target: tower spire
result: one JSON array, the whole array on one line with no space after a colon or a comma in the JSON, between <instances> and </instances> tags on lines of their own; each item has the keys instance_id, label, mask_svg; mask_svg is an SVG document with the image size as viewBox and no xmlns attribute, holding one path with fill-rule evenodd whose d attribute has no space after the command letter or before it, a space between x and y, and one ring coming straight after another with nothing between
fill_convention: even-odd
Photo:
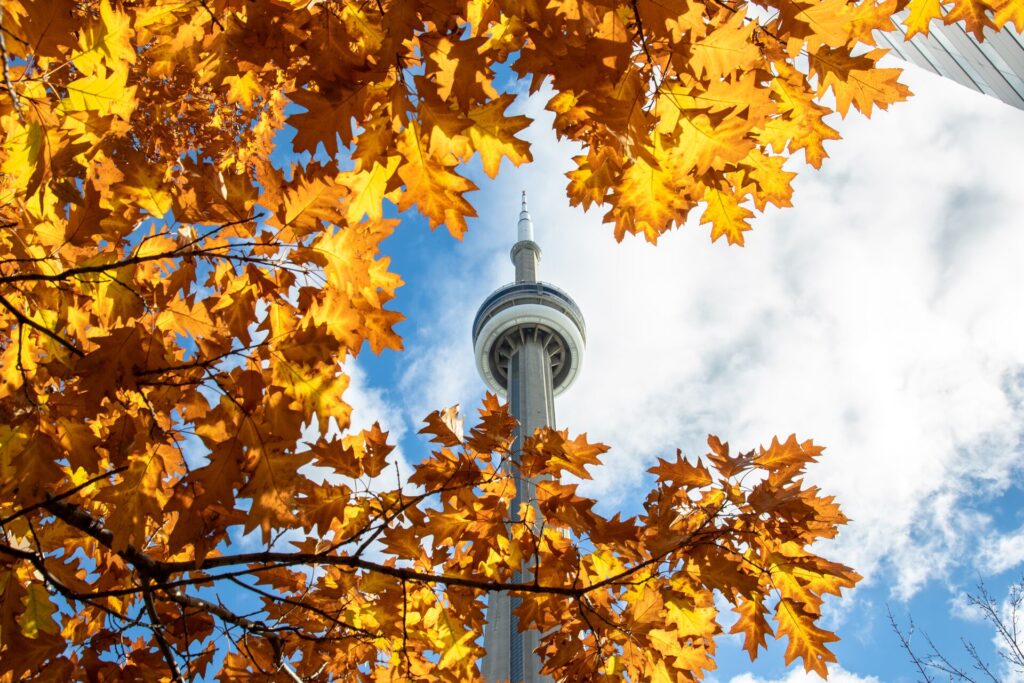
<instances>
[{"instance_id":1,"label":"tower spire","mask_svg":"<svg viewBox=\"0 0 1024 683\"><path fill-rule=\"evenodd\" d=\"M522 190L522 205L518 223L518 239L520 242L527 241L534 241L532 220L529 213L527 203L526 191Z\"/></svg>"},{"instance_id":2,"label":"tower spire","mask_svg":"<svg viewBox=\"0 0 1024 683\"><path fill-rule=\"evenodd\" d=\"M532 220L528 210L526 195L526 191L522 190L522 203L518 223L518 240L513 247L510 255L515 268L515 282L538 282L538 266L541 256L541 249L534 240L534 230Z\"/></svg>"}]
</instances>

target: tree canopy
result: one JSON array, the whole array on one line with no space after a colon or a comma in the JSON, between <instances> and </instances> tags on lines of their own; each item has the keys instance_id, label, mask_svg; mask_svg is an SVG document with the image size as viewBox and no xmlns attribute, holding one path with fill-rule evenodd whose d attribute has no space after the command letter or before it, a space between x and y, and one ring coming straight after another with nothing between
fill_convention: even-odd
<instances>
[{"instance_id":1,"label":"tree canopy","mask_svg":"<svg viewBox=\"0 0 1024 683\"><path fill-rule=\"evenodd\" d=\"M606 447L548 429L529 438L521 467L508 464L514 422L493 395L466 437L452 409L430 414L425 431L438 445L402 485L381 480L392 447L381 429L350 431L344 364L363 350L401 349L393 327L403 316L387 307L402 282L379 247L396 226L384 207L414 208L459 238L474 215L465 165L478 155L485 173L531 160L524 116L508 114L517 81L548 94L556 134L583 143L567 188L570 203L603 207L617 237L637 232L653 242L699 205L714 238L741 245L754 209L790 204L791 153L819 166L836 132L823 117L854 108L866 114L906 97L896 69L879 69L871 31L890 29L892 13L908 8L907 33L925 31L932 17L964 21L972 32L1024 20L1017 0L782 0L777 2L610 0L377 0L364 2L263 0L5 0L0 11L0 128L0 675L6 680L178 680L217 673L221 679L464 680L475 673L487 590L511 590L522 596L520 624L541 630L545 670L568 680L690 680L711 669L720 620L715 595L731 603L752 658L771 636L787 638L786 657L824 675L834 635L817 626L823 596L853 585L858 575L808 549L846 521L832 500L801 479L821 448L792 438L737 455L712 436L706 459L662 459L640 516L603 518L562 474L584 477ZM547 475L537 491L544 525L509 524L516 474ZM262 610L246 614L216 597L229 586L262 600ZM266 549L232 555L229 538L258 530ZM515 583L513 572L524 564L535 568L531 582Z\"/></svg>"}]
</instances>

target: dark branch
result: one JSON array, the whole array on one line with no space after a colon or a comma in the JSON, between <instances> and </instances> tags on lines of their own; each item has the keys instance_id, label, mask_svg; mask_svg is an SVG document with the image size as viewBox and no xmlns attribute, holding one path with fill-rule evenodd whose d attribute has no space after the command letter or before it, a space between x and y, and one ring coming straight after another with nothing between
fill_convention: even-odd
<instances>
[{"instance_id":1,"label":"dark branch","mask_svg":"<svg viewBox=\"0 0 1024 683\"><path fill-rule=\"evenodd\" d=\"M0 520L0 528L17 519L38 509L46 507L47 504L65 499L74 495L83 489L97 482L128 469L128 466L122 466L97 475L74 487L57 495L51 497L47 497L47 499L23 508L16 512Z\"/></svg>"},{"instance_id":2,"label":"dark branch","mask_svg":"<svg viewBox=\"0 0 1024 683\"><path fill-rule=\"evenodd\" d=\"M167 664L171 674L172 679L177 683L184 683L184 680L178 667L175 658L174 653L163 634L163 625L155 608L151 591L147 588L143 590L143 598L146 610L152 624L151 631L164 659Z\"/></svg>"},{"instance_id":3,"label":"dark branch","mask_svg":"<svg viewBox=\"0 0 1024 683\"><path fill-rule=\"evenodd\" d=\"M0 304L10 312L20 324L28 326L38 331L66 348L75 355L79 357L83 357L84 353L70 342L51 330L29 318L19 310L4 296L0 294Z\"/></svg>"}]
</instances>

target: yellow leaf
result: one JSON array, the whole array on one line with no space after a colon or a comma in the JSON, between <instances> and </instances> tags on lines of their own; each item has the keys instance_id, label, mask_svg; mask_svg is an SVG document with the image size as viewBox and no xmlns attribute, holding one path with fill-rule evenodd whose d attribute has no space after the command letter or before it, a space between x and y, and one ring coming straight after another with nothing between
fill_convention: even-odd
<instances>
[{"instance_id":1,"label":"yellow leaf","mask_svg":"<svg viewBox=\"0 0 1024 683\"><path fill-rule=\"evenodd\" d=\"M228 76L223 80L228 86L227 97L228 101L250 107L256 97L262 95L263 87L252 71L247 71L240 76L234 75Z\"/></svg>"},{"instance_id":2,"label":"yellow leaf","mask_svg":"<svg viewBox=\"0 0 1024 683\"><path fill-rule=\"evenodd\" d=\"M398 208L403 211L414 205L426 216L432 229L445 224L452 236L460 239L466 230L466 217L476 217L476 212L462 195L477 188L474 183L452 171L453 162L441 162L425 151L423 141L419 133L419 126L410 123L399 139L398 148L404 158L404 163L398 168L398 174L405 184L405 189L401 196Z\"/></svg>"},{"instance_id":3,"label":"yellow leaf","mask_svg":"<svg viewBox=\"0 0 1024 683\"><path fill-rule=\"evenodd\" d=\"M706 669L714 669L715 665L703 646L694 644L694 642L684 642L684 635L676 631L670 631L659 629L653 629L647 634L655 650L665 656L673 659L672 665L674 669L689 672L699 672Z\"/></svg>"},{"instance_id":4,"label":"yellow leaf","mask_svg":"<svg viewBox=\"0 0 1024 683\"><path fill-rule=\"evenodd\" d=\"M832 49L825 46L810 55L810 67L819 75L818 92L819 96L830 88L836 97L836 110L845 118L851 102L856 109L867 116L871 115L874 105L884 110L892 103L906 100L911 95L909 88L897 81L903 70L896 68L879 68L875 62L884 54L884 50L874 50L852 58L846 49Z\"/></svg>"},{"instance_id":5,"label":"yellow leaf","mask_svg":"<svg viewBox=\"0 0 1024 683\"><path fill-rule=\"evenodd\" d=\"M597 551L588 556L589 562L591 569L589 576L591 583L596 583L621 574L625 568L620 559L609 551Z\"/></svg>"},{"instance_id":6,"label":"yellow leaf","mask_svg":"<svg viewBox=\"0 0 1024 683\"><path fill-rule=\"evenodd\" d=\"M173 200L161 167L141 164L131 166L125 170L125 179L115 186L122 200L126 203L130 203L158 218L164 217L171 209L173 205Z\"/></svg>"},{"instance_id":7,"label":"yellow leaf","mask_svg":"<svg viewBox=\"0 0 1024 683\"><path fill-rule=\"evenodd\" d=\"M290 454L275 452L269 449L257 451L251 454L254 460L249 481L238 491L238 496L252 499L252 506L245 520L244 531L247 533L259 527L263 533L263 541L269 544L272 537L272 529L295 523L294 499L299 487L300 477L297 472L311 457L307 454Z\"/></svg>"},{"instance_id":8,"label":"yellow leaf","mask_svg":"<svg viewBox=\"0 0 1024 683\"><path fill-rule=\"evenodd\" d=\"M929 25L932 20L942 16L940 0L910 0L907 9L907 16L902 20L907 29L905 37L908 40L918 33L929 35Z\"/></svg>"},{"instance_id":9,"label":"yellow leaf","mask_svg":"<svg viewBox=\"0 0 1024 683\"><path fill-rule=\"evenodd\" d=\"M704 77L711 82L735 71L745 72L752 68L755 63L762 59L761 52L752 39L753 24L746 22L744 9L738 9L726 21L705 37L693 44L689 63L698 77Z\"/></svg>"},{"instance_id":10,"label":"yellow leaf","mask_svg":"<svg viewBox=\"0 0 1024 683\"><path fill-rule=\"evenodd\" d=\"M787 67L781 70L780 76L772 80L771 87L779 101L779 109L783 116L769 121L761 134L761 139L774 147L777 152L787 148L791 153L804 148L807 162L816 168L820 168L822 161L828 156L823 145L825 140L840 138L838 132L824 122L824 117L830 113L828 109L813 101L812 93L808 91L805 77L791 68Z\"/></svg>"},{"instance_id":11,"label":"yellow leaf","mask_svg":"<svg viewBox=\"0 0 1024 683\"><path fill-rule=\"evenodd\" d=\"M46 136L41 125L35 122L22 123L19 118L12 113L2 118L0 122L5 132L2 161L0 168L5 177L6 184L0 187L0 198L7 204L12 204L14 194L22 191L33 195L45 171L45 159L40 157Z\"/></svg>"},{"instance_id":12,"label":"yellow leaf","mask_svg":"<svg viewBox=\"0 0 1024 683\"><path fill-rule=\"evenodd\" d=\"M439 665L440 669L463 668L468 668L468 664L473 661L474 642L478 635L474 631L463 629L460 633L452 624L452 620L449 616L447 610L442 610L437 625L437 637L442 647Z\"/></svg>"},{"instance_id":13,"label":"yellow leaf","mask_svg":"<svg viewBox=\"0 0 1024 683\"><path fill-rule=\"evenodd\" d=\"M388 183L398 168L400 156L388 156L384 165L374 161L370 169L344 173L339 176L339 182L351 191L344 203L346 220L351 224L356 223L366 216L373 220L379 220L382 216L382 205L387 192Z\"/></svg>"},{"instance_id":14,"label":"yellow leaf","mask_svg":"<svg viewBox=\"0 0 1024 683\"><path fill-rule=\"evenodd\" d=\"M665 603L666 617L669 623L673 624L678 637L686 637L703 638L718 632L720 628L716 622L717 612L713 604L702 606L696 604L688 605L678 600L670 600Z\"/></svg>"},{"instance_id":15,"label":"yellow leaf","mask_svg":"<svg viewBox=\"0 0 1024 683\"><path fill-rule=\"evenodd\" d=\"M759 595L742 599L733 609L739 616L729 633L742 633L744 637L744 648L752 661L756 658L759 648L767 649L766 636L774 634L766 618L766 612L763 602L763 598Z\"/></svg>"},{"instance_id":16,"label":"yellow leaf","mask_svg":"<svg viewBox=\"0 0 1024 683\"><path fill-rule=\"evenodd\" d=\"M122 65L105 75L102 69L98 69L90 75L71 82L67 85L68 97L65 101L65 111L93 111L102 117L112 114L124 119L129 119L136 106L135 96L136 86L127 86L128 74L127 68Z\"/></svg>"},{"instance_id":17,"label":"yellow leaf","mask_svg":"<svg viewBox=\"0 0 1024 683\"><path fill-rule=\"evenodd\" d=\"M791 476L801 471L806 464L814 461L823 452L824 448L816 445L810 440L798 444L795 434L791 434L784 443L780 443L777 437L774 437L768 449L761 448L759 453L754 459L754 464L767 470L784 472Z\"/></svg>"},{"instance_id":18,"label":"yellow leaf","mask_svg":"<svg viewBox=\"0 0 1024 683\"><path fill-rule=\"evenodd\" d=\"M580 155L573 158L578 167L566 173L570 180L567 191L572 205L581 204L585 210L595 203L603 203L611 188L617 183L621 169L620 158L609 150L603 150L599 153L592 152L589 156Z\"/></svg>"},{"instance_id":19,"label":"yellow leaf","mask_svg":"<svg viewBox=\"0 0 1024 683\"><path fill-rule=\"evenodd\" d=\"M432 49L426 51L428 71L437 84L437 94L442 100L455 102L464 111L468 110L472 103L489 99L497 99L499 95L492 85L485 70L480 68L484 63L476 48L484 42L484 38L473 38L453 41L443 37L431 45Z\"/></svg>"},{"instance_id":20,"label":"yellow leaf","mask_svg":"<svg viewBox=\"0 0 1024 683\"><path fill-rule=\"evenodd\" d=\"M785 156L768 156L755 147L743 160L743 165L750 168L749 177L754 183L750 187L755 206L759 211L763 211L769 202L781 208L792 206L791 199L793 191L792 180L796 177L796 173L784 170L783 167L787 160Z\"/></svg>"},{"instance_id":21,"label":"yellow leaf","mask_svg":"<svg viewBox=\"0 0 1024 683\"><path fill-rule=\"evenodd\" d=\"M677 209L678 195L672 174L655 161L649 161L643 157L639 157L623 172L621 182L616 188L612 197L614 208L606 215L605 220L615 221L615 237L620 240L626 233L643 234L649 242L654 243L660 234L685 218L685 212Z\"/></svg>"},{"instance_id":22,"label":"yellow leaf","mask_svg":"<svg viewBox=\"0 0 1024 683\"><path fill-rule=\"evenodd\" d=\"M754 214L741 205L742 198L738 198L731 192L708 187L705 191L704 197L706 208L701 220L701 224L712 224L711 238L713 242L724 234L729 244L744 245L743 232L751 229L748 220Z\"/></svg>"},{"instance_id":23,"label":"yellow leaf","mask_svg":"<svg viewBox=\"0 0 1024 683\"><path fill-rule=\"evenodd\" d=\"M800 10L795 16L796 20L806 23L812 32L809 36L805 37L806 49L810 51L816 51L822 44L834 47L839 47L847 44L852 28L851 15L846 0L820 0L816 2L797 5ZM794 38L790 44L800 42ZM797 6L795 2L791 5Z\"/></svg>"},{"instance_id":24,"label":"yellow leaf","mask_svg":"<svg viewBox=\"0 0 1024 683\"><path fill-rule=\"evenodd\" d=\"M37 638L41 632L55 634L59 632L59 627L53 617L57 609L50 600L46 587L42 583L32 582L27 585L26 595L22 599L24 603L24 611L18 616L17 620L25 637L33 639Z\"/></svg>"},{"instance_id":25,"label":"yellow leaf","mask_svg":"<svg viewBox=\"0 0 1024 683\"><path fill-rule=\"evenodd\" d=\"M322 221L333 224L342 223L341 205L339 199L340 182L320 168L312 167L303 171L297 170L291 182L285 187L283 201L273 218L267 222L276 227L289 229L294 236L302 237L319 228Z\"/></svg>"},{"instance_id":26,"label":"yellow leaf","mask_svg":"<svg viewBox=\"0 0 1024 683\"><path fill-rule=\"evenodd\" d=\"M801 606L802 610L813 615L819 614L823 594L829 594L839 596L842 588L851 588L860 577L846 566L837 563L829 562L819 557L806 553L798 543L790 541L781 544L777 552L771 552L764 561L770 572L772 580L782 596Z\"/></svg>"},{"instance_id":27,"label":"yellow leaf","mask_svg":"<svg viewBox=\"0 0 1024 683\"><path fill-rule=\"evenodd\" d=\"M158 443L150 446L149 452L132 456L129 460L129 468L121 475L118 483L100 490L94 500L105 502L109 508L105 520L105 525L113 534L112 549L118 551L133 545L137 547L144 544L151 528L161 520L169 494L163 489L161 482L167 471L164 465L164 457L176 458L177 452L168 446Z\"/></svg>"},{"instance_id":28,"label":"yellow leaf","mask_svg":"<svg viewBox=\"0 0 1024 683\"><path fill-rule=\"evenodd\" d=\"M211 318L204 302L195 302L190 304L181 297L177 297L167 304L157 317L157 327L176 334L190 337L194 340L210 337L218 331ZM230 304L230 298L226 297L218 302L225 306ZM224 304L225 298L228 303Z\"/></svg>"},{"instance_id":29,"label":"yellow leaf","mask_svg":"<svg viewBox=\"0 0 1024 683\"><path fill-rule=\"evenodd\" d=\"M712 113L732 110L737 114L746 111L745 119L753 123L762 119L767 108L772 106L768 89L759 86L754 73L749 72L728 80L712 80L709 84L699 81L686 85L679 83L661 84L655 108L655 112L659 120L656 129L659 133L671 134L677 129L680 116L689 116L688 111L697 110Z\"/></svg>"},{"instance_id":30,"label":"yellow leaf","mask_svg":"<svg viewBox=\"0 0 1024 683\"><path fill-rule=\"evenodd\" d=\"M113 68L120 62L135 63L136 59L135 49L131 42L134 36L130 17L122 11L111 6L108 0L101 0L99 7L100 12L99 21L90 23L80 31L80 51L72 55L72 61L78 71L88 76L95 74L101 62L105 62L107 66Z\"/></svg>"},{"instance_id":31,"label":"yellow leaf","mask_svg":"<svg viewBox=\"0 0 1024 683\"><path fill-rule=\"evenodd\" d=\"M450 447L461 445L464 441L463 428L463 420L459 412L459 406L457 404L441 410L433 412L425 418L426 426L417 433L432 435L430 441Z\"/></svg>"},{"instance_id":32,"label":"yellow leaf","mask_svg":"<svg viewBox=\"0 0 1024 683\"><path fill-rule=\"evenodd\" d=\"M514 97L508 93L499 98L468 112L474 124L467 128L464 134L468 135L475 150L480 154L485 173L493 179L497 176L501 160L503 156L517 166L532 160L528 142L515 137L516 133L528 126L531 120L525 116L506 117L504 111L512 102Z\"/></svg>"},{"instance_id":33,"label":"yellow leaf","mask_svg":"<svg viewBox=\"0 0 1024 683\"><path fill-rule=\"evenodd\" d=\"M753 123L741 117L731 115L715 125L707 114L702 114L680 118L680 133L677 143L668 155L676 175L691 176L695 174L703 174L711 168L721 168L726 164L741 161L756 144L751 136Z\"/></svg>"},{"instance_id":34,"label":"yellow leaf","mask_svg":"<svg viewBox=\"0 0 1024 683\"><path fill-rule=\"evenodd\" d=\"M977 41L983 41L985 28L995 28L989 16L990 8L988 0L954 0L953 5L942 19L947 25L963 21L964 30L973 34Z\"/></svg>"},{"instance_id":35,"label":"yellow leaf","mask_svg":"<svg viewBox=\"0 0 1024 683\"><path fill-rule=\"evenodd\" d=\"M1024 3L1019 0L992 0L992 5L996 9L993 23L997 28L1002 29L1008 24L1013 24L1018 32L1024 32Z\"/></svg>"},{"instance_id":36,"label":"yellow leaf","mask_svg":"<svg viewBox=\"0 0 1024 683\"><path fill-rule=\"evenodd\" d=\"M814 616L804 612L798 604L784 597L779 602L775 612L775 618L779 625L778 638L785 636L788 640L785 659L787 665L799 656L803 660L805 671L813 671L823 678L827 678L827 663L836 661L835 655L826 648L827 643L839 641L837 637L831 632L821 629L815 625Z\"/></svg>"},{"instance_id":37,"label":"yellow leaf","mask_svg":"<svg viewBox=\"0 0 1024 683\"><path fill-rule=\"evenodd\" d=\"M315 414L321 426L325 430L331 417L336 418L340 424L347 426L351 408L341 398L349 383L348 377L342 373L340 368L335 362L327 362L314 365L290 362L278 356L273 364L275 383L284 388L288 395L293 398L292 407L300 412L306 421Z\"/></svg>"}]
</instances>

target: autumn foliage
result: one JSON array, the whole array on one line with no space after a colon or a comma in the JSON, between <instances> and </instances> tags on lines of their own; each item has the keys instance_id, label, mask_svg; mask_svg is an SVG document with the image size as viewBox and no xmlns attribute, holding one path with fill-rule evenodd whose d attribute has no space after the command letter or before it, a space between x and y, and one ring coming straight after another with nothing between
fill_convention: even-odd
<instances>
[{"instance_id":1,"label":"autumn foliage","mask_svg":"<svg viewBox=\"0 0 1024 683\"><path fill-rule=\"evenodd\" d=\"M402 485L382 478L392 447L380 428L350 432L344 364L363 350L401 349L397 313L386 306L402 283L378 248L398 222L383 217L386 204L416 210L459 237L475 213L465 195L476 187L461 168L477 156L486 174L530 160L525 117L508 113L518 78L547 98L557 135L583 143L567 188L571 203L604 207L618 237L636 232L653 241L700 205L713 237L741 244L753 209L790 204L791 153L818 167L835 132L824 116L884 107L907 96L895 69L877 69L871 31L891 28L892 12L906 8L911 33L942 12L975 30L1024 20L1018 0L804 0L655 2L651 0L369 0L365 2L261 0L4 0L0 16L0 129L0 679L175 680L218 674L222 680L464 680L475 676L488 589L521 594L520 624L542 631L545 669L564 680L688 681L713 668L719 597L731 605L751 657L772 637L786 638L786 657L824 675L833 635L817 626L823 596L853 585L858 576L808 549L846 521L833 502L800 479L820 448L794 439L735 456L714 437L707 459L661 461L639 517L605 519L561 475L585 476L604 448L548 430L529 438L520 467L508 460L515 424L493 396L485 400L479 424L463 437L451 410L430 415L425 431L439 444ZM534 510L509 511L518 475L545 475L537 493L544 524L509 523ZM265 549L235 554L227 541L257 531ZM229 593L254 600L257 611L223 599ZM515 584L514 570L535 567L531 582Z\"/></svg>"}]
</instances>

